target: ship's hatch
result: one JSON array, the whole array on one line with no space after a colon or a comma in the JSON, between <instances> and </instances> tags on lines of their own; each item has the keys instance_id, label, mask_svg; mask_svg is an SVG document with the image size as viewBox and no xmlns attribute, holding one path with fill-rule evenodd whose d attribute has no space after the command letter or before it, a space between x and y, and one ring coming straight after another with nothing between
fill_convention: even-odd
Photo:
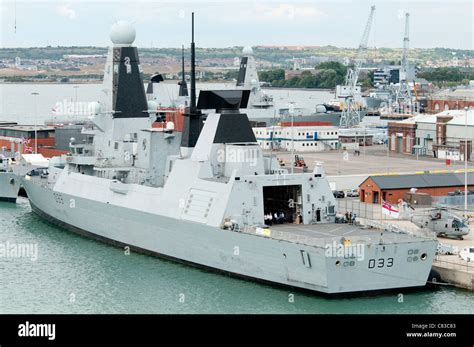
<instances>
[{"instance_id":1,"label":"ship's hatch","mask_svg":"<svg viewBox=\"0 0 474 347\"><path fill-rule=\"evenodd\" d=\"M263 187L264 209L264 221L267 225L287 223L301 223L301 193L302 189L301 185L287 185L285 186L267 186ZM271 220L269 217L270 213L272 216ZM277 217L275 220L275 214Z\"/></svg>"}]
</instances>

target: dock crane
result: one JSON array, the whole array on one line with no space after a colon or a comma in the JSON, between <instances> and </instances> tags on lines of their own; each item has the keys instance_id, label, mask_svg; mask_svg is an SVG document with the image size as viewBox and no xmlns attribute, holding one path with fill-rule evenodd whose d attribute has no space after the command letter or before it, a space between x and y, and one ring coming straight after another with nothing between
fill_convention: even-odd
<instances>
[{"instance_id":1,"label":"dock crane","mask_svg":"<svg viewBox=\"0 0 474 347\"><path fill-rule=\"evenodd\" d=\"M399 86L396 91L396 105L399 110L407 111L407 107L410 114L411 113L412 97L410 87L408 81L408 75L410 72L408 57L409 43L409 20L410 14L406 12L405 17L405 32L403 42L403 50L401 66L400 73L400 81Z\"/></svg>"},{"instance_id":2,"label":"dock crane","mask_svg":"<svg viewBox=\"0 0 474 347\"><path fill-rule=\"evenodd\" d=\"M370 14L366 24L358 50L353 69L348 69L345 82L345 88L347 91L347 95L345 98L345 106L342 112L340 122L340 127L346 128L354 126L359 124L361 119L360 110L359 106L355 103L355 96L356 88L360 71L367 49L368 40L373 19L375 10L375 6L372 6Z\"/></svg>"}]
</instances>

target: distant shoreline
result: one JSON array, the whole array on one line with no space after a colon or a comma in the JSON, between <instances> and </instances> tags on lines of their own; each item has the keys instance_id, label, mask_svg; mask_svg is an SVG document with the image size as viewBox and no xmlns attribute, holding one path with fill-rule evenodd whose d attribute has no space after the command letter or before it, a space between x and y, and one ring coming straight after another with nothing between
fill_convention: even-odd
<instances>
[{"instance_id":1,"label":"distant shoreline","mask_svg":"<svg viewBox=\"0 0 474 347\"><path fill-rule=\"evenodd\" d=\"M275 90L282 90L301 91L319 91L332 92L336 91L334 89L322 88L303 88L297 87L299 88L278 87L262 87L262 89Z\"/></svg>"},{"instance_id":2,"label":"distant shoreline","mask_svg":"<svg viewBox=\"0 0 474 347\"><path fill-rule=\"evenodd\" d=\"M0 85L16 85L14 84L23 85L33 84L50 85L63 85L92 84L90 85L98 84L102 84L103 80L98 80L96 81L80 81L68 82L46 81L15 81L17 82L0 81ZM268 87L266 86L261 89L268 90L277 90L300 91L314 91L329 92L333 93L335 89L319 88L302 88L272 87ZM200 82L198 81L199 84L203 83L212 84L236 84L232 81L210 81ZM180 81L176 80L166 80L162 83L171 84L176 84ZM148 81L144 81L144 83L148 83Z\"/></svg>"},{"instance_id":3,"label":"distant shoreline","mask_svg":"<svg viewBox=\"0 0 474 347\"><path fill-rule=\"evenodd\" d=\"M16 81L12 82L6 81L0 81L0 84L10 85L19 84L34 84L55 85L61 85L82 84L101 84L103 80L97 80L97 81L77 82L76 81L72 82L67 82L47 81L42 82L36 81Z\"/></svg>"}]
</instances>

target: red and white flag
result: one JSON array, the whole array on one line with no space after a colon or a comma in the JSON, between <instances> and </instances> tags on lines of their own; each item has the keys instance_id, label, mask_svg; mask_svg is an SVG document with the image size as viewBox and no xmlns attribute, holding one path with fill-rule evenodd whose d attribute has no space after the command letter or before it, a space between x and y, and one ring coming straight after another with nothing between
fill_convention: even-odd
<instances>
[{"instance_id":1,"label":"red and white flag","mask_svg":"<svg viewBox=\"0 0 474 347\"><path fill-rule=\"evenodd\" d=\"M394 218L398 218L399 216L399 210L394 208L391 204L385 201L382 201L382 213L389 216Z\"/></svg>"},{"instance_id":2,"label":"red and white flag","mask_svg":"<svg viewBox=\"0 0 474 347\"><path fill-rule=\"evenodd\" d=\"M33 153L33 149L30 145L30 139L22 138L23 152L26 153Z\"/></svg>"}]
</instances>

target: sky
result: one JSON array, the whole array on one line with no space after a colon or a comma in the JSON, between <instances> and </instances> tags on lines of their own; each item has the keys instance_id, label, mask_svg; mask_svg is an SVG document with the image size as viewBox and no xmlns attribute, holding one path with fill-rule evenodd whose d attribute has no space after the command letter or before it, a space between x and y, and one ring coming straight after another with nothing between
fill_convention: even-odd
<instances>
[{"instance_id":1,"label":"sky","mask_svg":"<svg viewBox=\"0 0 474 347\"><path fill-rule=\"evenodd\" d=\"M473 49L474 13L474 2L469 0L446 0L442 1L424 0L404 1L386 0L371 1L365 0L352 1L346 0L319 1L299 0L278 1L268 0L174 1L150 0L142 1L124 0L26 1L0 0L0 47L80 46L106 46L110 44L109 34L111 25L118 20L127 20L133 22L137 33L135 44L139 47L179 47L190 43L190 32L191 12L195 11L196 43L197 47L220 47L264 45L292 45L358 47L372 5L377 6L369 40L369 47L401 47L404 33L404 12L410 12L410 47L423 48L442 47L460 49Z\"/></svg>"}]
</instances>

